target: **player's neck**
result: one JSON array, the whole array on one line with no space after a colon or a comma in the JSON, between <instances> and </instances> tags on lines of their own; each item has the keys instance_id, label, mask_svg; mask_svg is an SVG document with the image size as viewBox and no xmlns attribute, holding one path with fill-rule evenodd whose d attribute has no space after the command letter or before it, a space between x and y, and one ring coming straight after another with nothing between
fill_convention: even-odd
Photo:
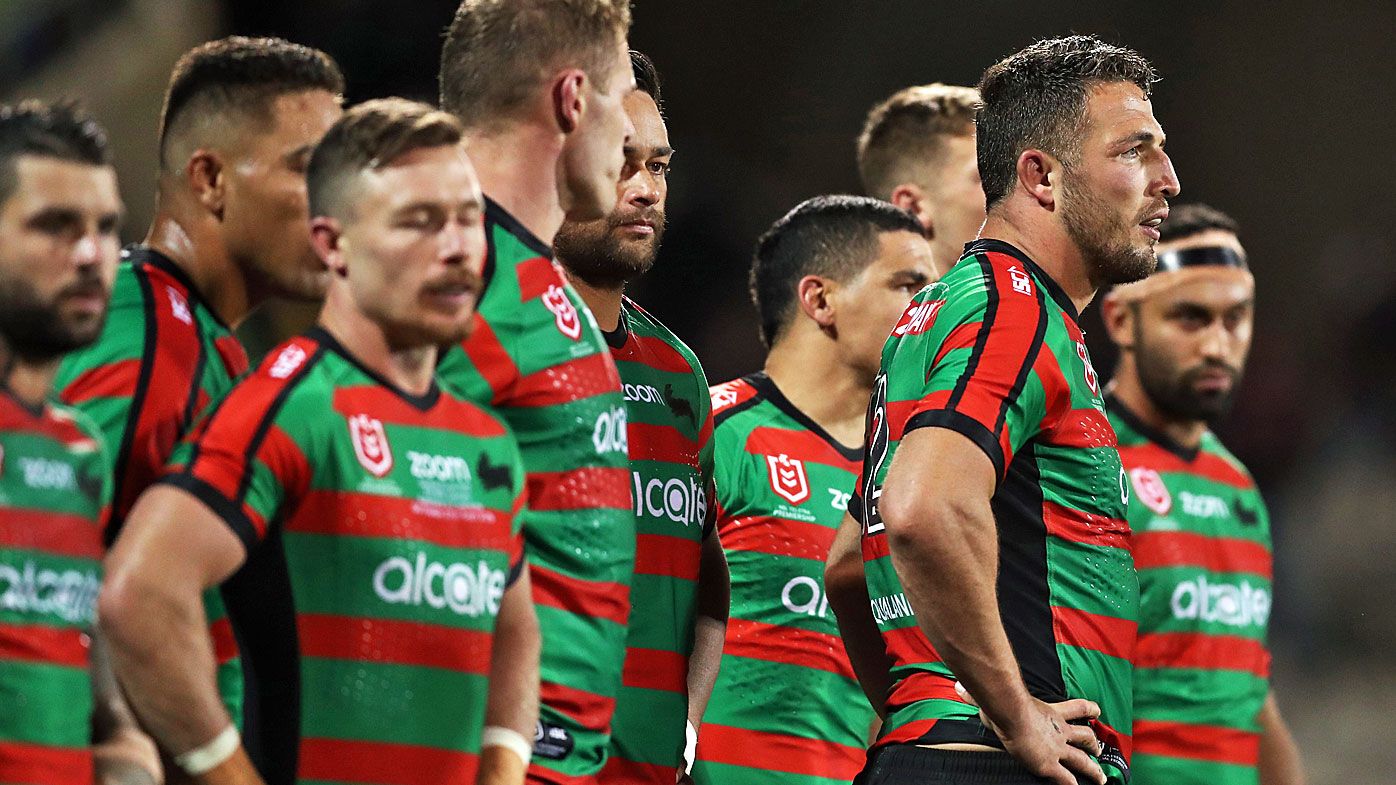
<instances>
[{"instance_id":1,"label":"player's neck","mask_svg":"<svg viewBox=\"0 0 1396 785\"><path fill-rule=\"evenodd\" d=\"M11 355L7 348L0 342L0 383L12 396L27 406L37 409L41 407L50 396L54 379L58 371L61 357L42 361L30 361Z\"/></svg>"},{"instance_id":2,"label":"player's neck","mask_svg":"<svg viewBox=\"0 0 1396 785\"><path fill-rule=\"evenodd\" d=\"M567 277L593 314L600 329L606 332L613 332L618 328L624 288L623 284L612 287L595 286L569 273Z\"/></svg>"},{"instance_id":3,"label":"player's neck","mask_svg":"<svg viewBox=\"0 0 1396 785\"><path fill-rule=\"evenodd\" d=\"M199 296L226 325L237 326L257 303L250 294L248 281L224 248L221 239L209 229L198 226L197 221L183 221L170 212L159 210L156 214L143 243L168 258L188 276Z\"/></svg>"},{"instance_id":4,"label":"player's neck","mask_svg":"<svg viewBox=\"0 0 1396 785\"><path fill-rule=\"evenodd\" d=\"M347 290L347 284L332 282L318 323L364 366L400 390L414 396L424 395L430 390L435 368L436 350L434 346L394 346L380 324L372 320L359 309Z\"/></svg>"},{"instance_id":5,"label":"player's neck","mask_svg":"<svg viewBox=\"0 0 1396 785\"><path fill-rule=\"evenodd\" d=\"M855 447L863 444L866 409L871 390L870 380L840 361L835 343L811 324L807 329L798 321L770 351L765 364L765 372L796 408L803 412L843 445Z\"/></svg>"},{"instance_id":6,"label":"player's neck","mask_svg":"<svg viewBox=\"0 0 1396 785\"><path fill-rule=\"evenodd\" d=\"M1208 426L1204 421L1171 417L1157 406L1142 387L1131 357L1125 354L1107 391L1138 420L1153 431L1164 436L1176 444L1188 449L1197 449Z\"/></svg>"},{"instance_id":7,"label":"player's neck","mask_svg":"<svg viewBox=\"0 0 1396 785\"><path fill-rule=\"evenodd\" d=\"M552 150L548 139L540 136L527 125L519 125L507 132L495 135L482 134L469 136L467 146L484 194L498 204L545 244L551 245L557 231L565 217L559 202L557 182L557 151Z\"/></svg>"},{"instance_id":8,"label":"player's neck","mask_svg":"<svg viewBox=\"0 0 1396 785\"><path fill-rule=\"evenodd\" d=\"M979 236L983 239L994 239L1009 243L1024 253L1067 294L1079 314L1089 305L1096 293L1096 287L1090 279L1085 260L1076 245L1058 224L1054 223L1046 214L1024 214L1008 206L1003 206L990 213Z\"/></svg>"}]
</instances>

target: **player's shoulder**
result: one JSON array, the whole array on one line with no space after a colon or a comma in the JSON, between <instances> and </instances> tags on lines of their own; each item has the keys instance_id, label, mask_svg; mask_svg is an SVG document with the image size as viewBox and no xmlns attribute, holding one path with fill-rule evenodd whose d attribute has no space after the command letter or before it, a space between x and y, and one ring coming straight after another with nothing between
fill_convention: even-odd
<instances>
[{"instance_id":1,"label":"player's shoulder","mask_svg":"<svg viewBox=\"0 0 1396 785\"><path fill-rule=\"evenodd\" d=\"M713 411L715 433L725 436L744 434L781 416L780 410L772 403L773 384L765 372L756 372L709 388Z\"/></svg>"},{"instance_id":2,"label":"player's shoulder","mask_svg":"<svg viewBox=\"0 0 1396 785\"><path fill-rule=\"evenodd\" d=\"M60 438L70 452L91 454L104 460L110 455L102 431L95 421L80 409L60 402L50 401L46 409L46 415L54 427L55 434Z\"/></svg>"},{"instance_id":3,"label":"player's shoulder","mask_svg":"<svg viewBox=\"0 0 1396 785\"><path fill-rule=\"evenodd\" d=\"M1221 461L1234 471L1251 488L1255 488L1255 481L1247 466L1224 444L1218 436L1209 429L1204 432L1199 447L1201 453L1212 456Z\"/></svg>"},{"instance_id":4,"label":"player's shoulder","mask_svg":"<svg viewBox=\"0 0 1396 785\"><path fill-rule=\"evenodd\" d=\"M686 365L689 371L699 378L703 387L708 387L705 375L700 362L695 352L669 328L658 319L632 300L625 296L622 301L622 316L630 333L644 341L648 352L669 356L660 358L668 361L668 366Z\"/></svg>"},{"instance_id":5,"label":"player's shoulder","mask_svg":"<svg viewBox=\"0 0 1396 785\"><path fill-rule=\"evenodd\" d=\"M268 352L254 369L243 377L229 394L236 405L287 408L291 403L305 416L330 410L336 372L324 362L328 348L315 332L311 331L288 339Z\"/></svg>"}]
</instances>

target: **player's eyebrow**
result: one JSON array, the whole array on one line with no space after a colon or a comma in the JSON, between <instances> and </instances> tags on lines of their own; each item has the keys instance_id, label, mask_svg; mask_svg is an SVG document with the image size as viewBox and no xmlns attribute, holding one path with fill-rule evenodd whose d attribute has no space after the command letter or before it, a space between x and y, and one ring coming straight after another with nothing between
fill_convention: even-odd
<instances>
[{"instance_id":1,"label":"player's eyebrow","mask_svg":"<svg viewBox=\"0 0 1396 785\"><path fill-rule=\"evenodd\" d=\"M1161 137L1149 130L1141 130L1116 140L1114 146L1120 146L1137 143L1154 143L1161 148L1165 141L1166 137Z\"/></svg>"},{"instance_id":2,"label":"player's eyebrow","mask_svg":"<svg viewBox=\"0 0 1396 785\"><path fill-rule=\"evenodd\" d=\"M666 145L651 148L646 158L663 157L673 155L675 151L672 147ZM628 145L623 148L623 153L627 158L638 157L639 147Z\"/></svg>"}]
</instances>

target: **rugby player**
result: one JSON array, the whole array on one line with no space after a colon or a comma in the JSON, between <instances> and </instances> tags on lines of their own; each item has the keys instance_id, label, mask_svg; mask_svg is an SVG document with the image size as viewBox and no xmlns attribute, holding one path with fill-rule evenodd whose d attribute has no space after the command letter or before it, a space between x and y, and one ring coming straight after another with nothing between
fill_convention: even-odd
<instances>
[{"instance_id":1,"label":"rugby player","mask_svg":"<svg viewBox=\"0 0 1396 785\"><path fill-rule=\"evenodd\" d=\"M1102 316L1121 357L1106 394L1110 417L1119 439L1121 460L1133 486L1128 512L1141 591L1139 636L1134 675L1135 702L1133 780L1138 785L1297 785L1304 780L1298 752L1268 684L1270 657L1265 642L1271 607L1272 566L1269 517L1253 478L1207 427L1228 411L1251 344L1255 284L1233 220L1213 208L1192 203L1175 208L1160 228L1157 271L1143 281L1115 288L1102 301Z\"/></svg>"},{"instance_id":2,"label":"rugby player","mask_svg":"<svg viewBox=\"0 0 1396 785\"><path fill-rule=\"evenodd\" d=\"M627 429L637 530L635 568L623 678L613 722L609 756L600 777L601 782L670 785L687 774L693 755L687 748L706 709L721 656L728 604L728 576L712 513L712 422L706 377L694 353L660 322L624 295L626 285L652 267L664 232L668 171L673 153L662 114L659 74L645 54L630 52L636 87L623 104L634 130L625 145L625 161L616 189L616 204L609 216L591 221L564 222L554 241L557 258L596 318L620 372L627 409Z\"/></svg>"},{"instance_id":3,"label":"rugby player","mask_svg":"<svg viewBox=\"0 0 1396 785\"><path fill-rule=\"evenodd\" d=\"M247 358L232 330L254 307L273 296L318 300L327 278L309 243L304 171L313 147L341 111L342 74L323 52L281 40L231 37L196 46L177 61L166 92L158 140L159 170L156 212L144 241L124 250L112 293L111 316L97 343L66 357L56 381L63 401L90 415L102 430L114 457L115 497L105 542L113 541L137 497L159 477L178 440L213 400L224 395L247 366ZM243 719L244 685L235 639L218 591L206 598L219 665L217 681L230 711L240 724Z\"/></svg>"},{"instance_id":4,"label":"rugby player","mask_svg":"<svg viewBox=\"0 0 1396 785\"><path fill-rule=\"evenodd\" d=\"M979 87L984 105L977 115L977 151L989 214L982 234L945 278L913 299L885 346L870 409L860 496L849 507L861 521L867 592L835 605L846 635L868 642L875 622L895 669L865 689L883 700L884 724L868 774L871 783L919 782L937 775L947 782L1030 783L1124 782L1128 777L1132 660L1139 588L1128 546L1125 480L1100 388L1076 318L1101 286L1144 278L1154 267L1158 226L1179 186L1148 99L1154 70L1139 54L1086 35L1040 41L988 68ZM830 555L834 565L847 558L847 535ZM831 596L848 588L830 583Z\"/></svg>"},{"instance_id":5,"label":"rugby player","mask_svg":"<svg viewBox=\"0 0 1396 785\"><path fill-rule=\"evenodd\" d=\"M857 162L865 193L889 201L914 214L931 240L938 271L945 272L959 259L965 244L975 239L985 219L985 207L975 151L974 116L979 97L974 88L935 83L904 88L874 107L869 113L857 142Z\"/></svg>"},{"instance_id":6,"label":"rugby player","mask_svg":"<svg viewBox=\"0 0 1396 785\"><path fill-rule=\"evenodd\" d=\"M99 606L117 670L141 719L187 773L202 782L258 782L235 728L211 683L213 655L201 628L200 593L242 567L261 587L260 608L236 622L248 628L246 658L265 685L259 732L265 782L311 780L392 783L472 782L522 783L536 704L537 630L516 516L522 497L522 469L508 428L491 414L435 385L436 346L460 340L470 326L484 260L483 203L456 118L422 104L388 98L355 107L330 129L308 165L313 242L331 276L318 326L282 345L220 401L181 447L176 467L140 498L113 550Z\"/></svg>"},{"instance_id":7,"label":"rugby player","mask_svg":"<svg viewBox=\"0 0 1396 785\"><path fill-rule=\"evenodd\" d=\"M101 530L111 506L111 464L98 427L80 412L54 403L53 383L61 357L96 340L103 326L118 256L117 228L123 211L103 129L70 105L25 102L0 106L0 706L0 782L87 785L96 782L150 783L159 779L159 760L149 739L140 734L99 658L90 655L88 640L101 573Z\"/></svg>"},{"instance_id":8,"label":"rugby player","mask_svg":"<svg viewBox=\"0 0 1396 785\"><path fill-rule=\"evenodd\" d=\"M570 785L593 782L605 763L612 716L620 689L636 538L627 447L626 408L615 363L592 314L551 258L554 238L564 219L587 222L611 214L624 161L623 144L632 131L623 103L635 87L626 41L630 20L628 0L466 0L459 7L444 44L439 78L442 108L461 117L486 198L487 258L476 326L466 342L445 352L438 370L442 385L504 416L519 442L529 480L524 525L543 640L541 708L531 775L533 781Z\"/></svg>"},{"instance_id":9,"label":"rugby player","mask_svg":"<svg viewBox=\"0 0 1396 785\"><path fill-rule=\"evenodd\" d=\"M853 490L861 449L865 413L883 342L912 295L935 277L934 256L918 222L908 212L869 197L827 196L807 200L775 223L758 243L751 273L751 289L769 353L762 371L713 387L719 530L732 572L732 613L718 681L703 726L694 779L704 785L797 784L847 782L860 770L875 714L860 691L824 596L822 565Z\"/></svg>"}]
</instances>

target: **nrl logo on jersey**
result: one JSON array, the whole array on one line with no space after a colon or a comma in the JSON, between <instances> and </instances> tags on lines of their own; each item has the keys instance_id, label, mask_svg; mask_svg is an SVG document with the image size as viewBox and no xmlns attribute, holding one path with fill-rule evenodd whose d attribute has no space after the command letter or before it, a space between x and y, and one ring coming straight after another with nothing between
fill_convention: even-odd
<instances>
[{"instance_id":1,"label":"nrl logo on jersey","mask_svg":"<svg viewBox=\"0 0 1396 785\"><path fill-rule=\"evenodd\" d=\"M393 457L382 421L359 413L349 418L348 425L356 457L362 466L375 477L382 478L390 472L393 466Z\"/></svg>"},{"instance_id":2,"label":"nrl logo on jersey","mask_svg":"<svg viewBox=\"0 0 1396 785\"><path fill-rule=\"evenodd\" d=\"M791 458L782 452L779 456L766 456L768 467L770 485L777 494L793 505L799 505L810 497L810 490L804 465L801 460Z\"/></svg>"},{"instance_id":3,"label":"nrl logo on jersey","mask_svg":"<svg viewBox=\"0 0 1396 785\"><path fill-rule=\"evenodd\" d=\"M565 336L575 341L580 339L582 327L578 311L568 298L564 289L560 286L554 284L549 286L541 298L544 306L554 315L556 327Z\"/></svg>"},{"instance_id":4,"label":"nrl logo on jersey","mask_svg":"<svg viewBox=\"0 0 1396 785\"><path fill-rule=\"evenodd\" d=\"M1167 515L1172 508L1172 501L1171 496L1159 473L1155 470L1142 467L1137 467L1129 471L1129 475L1136 492L1137 497L1151 510L1158 515Z\"/></svg>"}]
</instances>

